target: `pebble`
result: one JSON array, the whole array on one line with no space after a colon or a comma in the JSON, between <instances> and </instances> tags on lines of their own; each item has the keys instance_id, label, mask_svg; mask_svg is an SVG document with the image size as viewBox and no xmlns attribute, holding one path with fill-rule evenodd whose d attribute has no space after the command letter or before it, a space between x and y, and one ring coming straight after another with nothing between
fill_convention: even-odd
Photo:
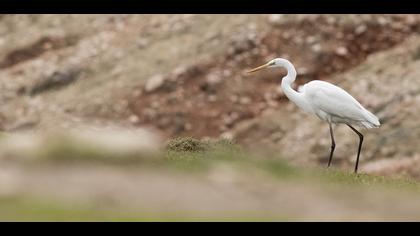
<instances>
[{"instance_id":1,"label":"pebble","mask_svg":"<svg viewBox=\"0 0 420 236\"><path fill-rule=\"evenodd\" d=\"M138 40L137 45L139 49L142 49L148 46L149 45L149 41L147 39L143 38L142 38Z\"/></svg>"},{"instance_id":2,"label":"pebble","mask_svg":"<svg viewBox=\"0 0 420 236\"><path fill-rule=\"evenodd\" d=\"M210 73L209 76L208 74L206 80L209 85L215 85L221 83L222 79L220 76L214 73Z\"/></svg>"},{"instance_id":3,"label":"pebble","mask_svg":"<svg viewBox=\"0 0 420 236\"><path fill-rule=\"evenodd\" d=\"M348 52L347 48L346 48L342 46L340 47L338 47L335 51L336 54L340 56L344 56L348 54Z\"/></svg>"},{"instance_id":4,"label":"pebble","mask_svg":"<svg viewBox=\"0 0 420 236\"><path fill-rule=\"evenodd\" d=\"M367 30L367 26L365 25L362 25L358 26L355 30L355 34L358 35L362 34Z\"/></svg>"},{"instance_id":5,"label":"pebble","mask_svg":"<svg viewBox=\"0 0 420 236\"><path fill-rule=\"evenodd\" d=\"M251 99L248 97L242 97L239 99L239 103L243 105L246 105L251 103Z\"/></svg>"},{"instance_id":6,"label":"pebble","mask_svg":"<svg viewBox=\"0 0 420 236\"><path fill-rule=\"evenodd\" d=\"M130 116L129 117L129 122L133 123L134 124L138 123L139 121L139 117L136 115L132 115Z\"/></svg>"},{"instance_id":7,"label":"pebble","mask_svg":"<svg viewBox=\"0 0 420 236\"><path fill-rule=\"evenodd\" d=\"M147 80L147 81L144 88L146 92L152 92L154 91L163 85L164 81L164 77L162 75L158 74L158 75L153 76Z\"/></svg>"},{"instance_id":8,"label":"pebble","mask_svg":"<svg viewBox=\"0 0 420 236\"><path fill-rule=\"evenodd\" d=\"M268 16L268 20L270 24L275 25L279 25L283 22L284 16L283 14L271 14Z\"/></svg>"},{"instance_id":9,"label":"pebble","mask_svg":"<svg viewBox=\"0 0 420 236\"><path fill-rule=\"evenodd\" d=\"M209 95L208 97L208 101L211 102L216 102L217 100L217 96L215 95Z\"/></svg>"},{"instance_id":10,"label":"pebble","mask_svg":"<svg viewBox=\"0 0 420 236\"><path fill-rule=\"evenodd\" d=\"M316 53L321 51L322 49L322 48L321 44L315 44L311 46L311 50L314 52L316 52Z\"/></svg>"},{"instance_id":11,"label":"pebble","mask_svg":"<svg viewBox=\"0 0 420 236\"><path fill-rule=\"evenodd\" d=\"M308 36L305 41L306 41L307 44L312 44L316 42L316 37L314 36Z\"/></svg>"}]
</instances>

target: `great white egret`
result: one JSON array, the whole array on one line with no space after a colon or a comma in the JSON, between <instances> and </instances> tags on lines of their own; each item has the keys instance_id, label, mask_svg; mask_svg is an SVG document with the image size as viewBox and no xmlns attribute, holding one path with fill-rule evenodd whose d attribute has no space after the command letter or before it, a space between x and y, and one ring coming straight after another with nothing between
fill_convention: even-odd
<instances>
[{"instance_id":1,"label":"great white egret","mask_svg":"<svg viewBox=\"0 0 420 236\"><path fill-rule=\"evenodd\" d=\"M281 88L286 96L299 107L305 111L316 115L321 119L328 122L331 138L331 149L327 168L331 165L333 154L335 147L335 143L332 126L332 123L343 123L349 126L359 137L359 143L357 157L354 172L357 173L360 153L363 141L363 135L351 125L359 126L365 128L375 128L381 126L377 117L362 106L359 102L343 89L325 81L314 80L301 87L297 93L291 86L295 80L297 75L295 68L291 62L282 58L276 58L263 65L248 71L250 73L267 68L278 67L284 67L287 71L287 75L281 79Z\"/></svg>"}]
</instances>

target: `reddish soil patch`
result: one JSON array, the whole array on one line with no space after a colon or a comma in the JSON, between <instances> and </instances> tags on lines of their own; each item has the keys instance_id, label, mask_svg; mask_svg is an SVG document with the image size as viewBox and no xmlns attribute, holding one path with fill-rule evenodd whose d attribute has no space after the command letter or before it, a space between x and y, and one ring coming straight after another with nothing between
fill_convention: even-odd
<instances>
[{"instance_id":1,"label":"reddish soil patch","mask_svg":"<svg viewBox=\"0 0 420 236\"><path fill-rule=\"evenodd\" d=\"M51 50L55 50L71 46L76 44L79 39L75 36L69 36L61 38L55 37L50 37L46 36L39 39L35 42L31 44L24 47L13 50L7 54L4 58L0 63L0 69L8 68L17 64L40 56L47 51Z\"/></svg>"}]
</instances>

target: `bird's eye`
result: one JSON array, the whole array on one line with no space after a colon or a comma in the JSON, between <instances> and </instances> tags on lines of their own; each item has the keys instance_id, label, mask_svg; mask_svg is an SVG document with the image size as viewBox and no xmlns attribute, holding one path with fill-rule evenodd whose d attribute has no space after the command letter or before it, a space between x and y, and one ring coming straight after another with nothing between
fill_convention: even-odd
<instances>
[{"instance_id":1,"label":"bird's eye","mask_svg":"<svg viewBox=\"0 0 420 236\"><path fill-rule=\"evenodd\" d=\"M269 63L269 66L271 66L275 65L275 62L273 61Z\"/></svg>"}]
</instances>

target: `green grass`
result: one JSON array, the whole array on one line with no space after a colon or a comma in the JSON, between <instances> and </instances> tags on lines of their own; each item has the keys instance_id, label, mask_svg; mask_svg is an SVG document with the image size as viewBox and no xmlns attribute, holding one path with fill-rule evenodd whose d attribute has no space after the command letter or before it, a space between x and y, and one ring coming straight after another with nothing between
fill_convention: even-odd
<instances>
[{"instance_id":1,"label":"green grass","mask_svg":"<svg viewBox=\"0 0 420 236\"><path fill-rule=\"evenodd\" d=\"M175 212L153 212L142 209L128 209L113 207L103 207L78 204L69 204L68 202L50 201L52 200L47 201L44 199L30 198L26 196L25 198L0 198L0 221L182 221L191 219L185 213Z\"/></svg>"},{"instance_id":2,"label":"green grass","mask_svg":"<svg viewBox=\"0 0 420 236\"><path fill-rule=\"evenodd\" d=\"M245 153L238 145L226 140L222 140L210 142L204 142L196 139L188 138L178 138L170 141L181 145L168 146L166 154L167 160L175 166L185 170L204 170L211 167L216 163L223 163L228 164L239 169L247 168L247 170L252 169L264 172L276 178L283 179L293 179L298 181L307 180L324 183L330 183L351 186L384 187L398 189L402 188L412 190L420 190L420 186L419 182L410 179L394 178L364 174L357 174L331 169L293 167L280 158L269 154L263 154L263 156L256 154ZM183 145L189 148L178 148ZM185 144L189 142L195 145ZM191 146L199 147L195 149ZM176 148L171 147L176 146Z\"/></svg>"},{"instance_id":3,"label":"green grass","mask_svg":"<svg viewBox=\"0 0 420 236\"><path fill-rule=\"evenodd\" d=\"M103 208L97 206L77 205L73 205L63 202L42 200L34 198L0 198L0 221L6 221L10 222L17 221L36 221L40 222L51 221L64 221L68 222L89 221L98 221L121 222L132 221L130 222L165 221L218 221L270 221L289 220L289 218L284 216L261 216L261 213L253 212L231 212L219 213L215 215L206 216L200 215L189 212L154 212L149 210L139 209Z\"/></svg>"},{"instance_id":4,"label":"green grass","mask_svg":"<svg viewBox=\"0 0 420 236\"><path fill-rule=\"evenodd\" d=\"M334 170L325 170L320 172L314 175L319 175L322 181L343 184L351 186L362 186L373 187L377 186L396 189L400 189L400 188L413 190L420 191L420 186L419 182L410 179L396 178L391 178L383 176L377 176L365 174L357 174L340 171Z\"/></svg>"},{"instance_id":5,"label":"green grass","mask_svg":"<svg viewBox=\"0 0 420 236\"><path fill-rule=\"evenodd\" d=\"M0 199L0 221L93 221L97 220L106 221L114 221L137 220L132 215L127 213L116 211L100 209L77 205L72 205L50 201L34 199L30 199L29 197L25 197L25 199L19 198Z\"/></svg>"}]
</instances>

